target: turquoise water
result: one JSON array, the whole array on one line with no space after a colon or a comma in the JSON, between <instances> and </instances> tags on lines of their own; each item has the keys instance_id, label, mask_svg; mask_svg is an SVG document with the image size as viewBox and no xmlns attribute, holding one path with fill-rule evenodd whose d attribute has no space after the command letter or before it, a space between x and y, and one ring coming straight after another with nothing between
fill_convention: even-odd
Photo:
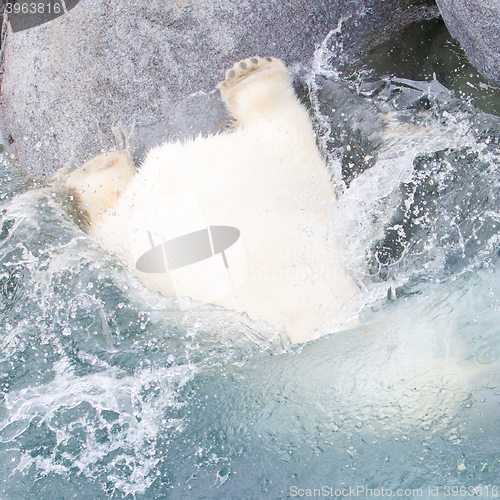
<instances>
[{"instance_id":1,"label":"turquoise water","mask_svg":"<svg viewBox=\"0 0 500 500\"><path fill-rule=\"evenodd\" d=\"M469 65L440 22L432 19L356 58L342 53L342 29L330 34L318 50L307 83L320 145L328 158L342 216L332 222L340 243L341 258L363 291L346 309L345 318L358 315L359 325L300 346L291 346L284 335L261 323L252 323L244 315L198 304L181 311L176 302L146 290L116 256L82 233L66 215L56 193L40 191L37 179L24 178L2 156L0 182L1 223L0 238L0 321L2 326L0 360L0 470L2 499L131 499L267 499L290 498L316 490L333 498L348 497L349 487L391 492L400 498L426 497L443 498L473 494L494 497L500 474L500 331L500 288L498 252L500 240L500 123L497 116L500 91L483 81Z\"/></svg>"}]
</instances>

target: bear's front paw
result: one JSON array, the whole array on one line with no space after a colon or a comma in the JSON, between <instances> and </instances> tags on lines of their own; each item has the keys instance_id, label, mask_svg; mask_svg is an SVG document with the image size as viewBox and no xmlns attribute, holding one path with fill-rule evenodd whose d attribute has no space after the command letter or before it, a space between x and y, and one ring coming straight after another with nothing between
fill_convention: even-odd
<instances>
[{"instance_id":1,"label":"bear's front paw","mask_svg":"<svg viewBox=\"0 0 500 500\"><path fill-rule=\"evenodd\" d=\"M282 62L278 59L270 57L265 57L263 58L255 56L241 61L237 63L230 69L226 71L225 77L225 81L218 85L221 92L226 92L243 80L252 75L263 70L274 69L281 69L286 70Z\"/></svg>"},{"instance_id":2,"label":"bear's front paw","mask_svg":"<svg viewBox=\"0 0 500 500\"><path fill-rule=\"evenodd\" d=\"M225 103L229 113L240 125L256 119L260 120L283 115L283 111L287 106L291 106L297 101L291 85L289 73L283 63L278 59L270 57L251 57L237 63L230 69L226 73L225 81L218 85L222 98Z\"/></svg>"}]
</instances>

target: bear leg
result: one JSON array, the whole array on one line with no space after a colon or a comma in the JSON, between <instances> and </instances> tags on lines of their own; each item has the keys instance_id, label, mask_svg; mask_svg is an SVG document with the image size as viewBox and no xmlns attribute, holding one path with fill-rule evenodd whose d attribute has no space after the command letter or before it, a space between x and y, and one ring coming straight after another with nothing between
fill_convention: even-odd
<instances>
[{"instance_id":1,"label":"bear leg","mask_svg":"<svg viewBox=\"0 0 500 500\"><path fill-rule=\"evenodd\" d=\"M113 208L136 173L136 169L129 153L125 149L106 153L93 158L67 176L63 183L73 196L80 211L89 224L88 231L92 233L92 225L100 215Z\"/></svg>"},{"instance_id":2,"label":"bear leg","mask_svg":"<svg viewBox=\"0 0 500 500\"><path fill-rule=\"evenodd\" d=\"M270 57L252 57L236 63L231 69L226 71L225 81L218 85L219 90L229 112L236 121L236 126L249 124L264 119L282 119L286 114L287 109L301 107L295 95L291 82L290 76L284 64L278 59Z\"/></svg>"}]
</instances>

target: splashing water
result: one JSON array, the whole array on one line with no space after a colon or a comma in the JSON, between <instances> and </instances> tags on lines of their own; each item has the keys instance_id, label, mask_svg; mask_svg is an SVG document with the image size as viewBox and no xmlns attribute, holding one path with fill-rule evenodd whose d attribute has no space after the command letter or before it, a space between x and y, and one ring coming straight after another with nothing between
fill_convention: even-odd
<instances>
[{"instance_id":1,"label":"splashing water","mask_svg":"<svg viewBox=\"0 0 500 500\"><path fill-rule=\"evenodd\" d=\"M320 143L337 187L338 213L331 222L343 262L364 291L328 326L331 333L354 316L360 325L301 346L290 346L275 329L218 307L193 303L187 309L142 287L131 270L74 226L50 192L30 190L34 181L20 177L4 157L1 162L0 297L1 350L0 355L0 438L1 498L35 498L280 498L290 496L293 488L332 488L332 492L347 487L406 489L461 486L494 486L500 472L498 404L500 400L499 358L500 281L498 277L500 124L495 114L499 89L481 87L480 77L467 64L438 21L430 19L401 34L406 43L390 40L356 57L343 51L342 24L328 36L317 52L307 80ZM421 37L433 48L426 57L410 58ZM399 60L392 66L390 44L398 47Z\"/></svg>"}]
</instances>

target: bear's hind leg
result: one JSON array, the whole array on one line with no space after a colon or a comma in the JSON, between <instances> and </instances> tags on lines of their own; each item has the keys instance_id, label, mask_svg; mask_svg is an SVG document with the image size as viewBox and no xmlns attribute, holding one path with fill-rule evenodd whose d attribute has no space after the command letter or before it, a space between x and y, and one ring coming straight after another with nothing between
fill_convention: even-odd
<instances>
[{"instance_id":1,"label":"bear's hind leg","mask_svg":"<svg viewBox=\"0 0 500 500\"><path fill-rule=\"evenodd\" d=\"M258 120L283 117L286 112L301 107L295 95L291 82L290 76L285 66L279 59L268 57L251 57L237 63L225 73L225 81L218 85L220 92L229 112L236 120L238 125L244 125Z\"/></svg>"},{"instance_id":2,"label":"bear's hind leg","mask_svg":"<svg viewBox=\"0 0 500 500\"><path fill-rule=\"evenodd\" d=\"M86 222L85 229L92 234L92 227L101 215L112 209L136 173L136 169L128 150L119 150L106 153L93 158L80 167L64 177L63 184L73 196L77 206L78 211Z\"/></svg>"}]
</instances>

